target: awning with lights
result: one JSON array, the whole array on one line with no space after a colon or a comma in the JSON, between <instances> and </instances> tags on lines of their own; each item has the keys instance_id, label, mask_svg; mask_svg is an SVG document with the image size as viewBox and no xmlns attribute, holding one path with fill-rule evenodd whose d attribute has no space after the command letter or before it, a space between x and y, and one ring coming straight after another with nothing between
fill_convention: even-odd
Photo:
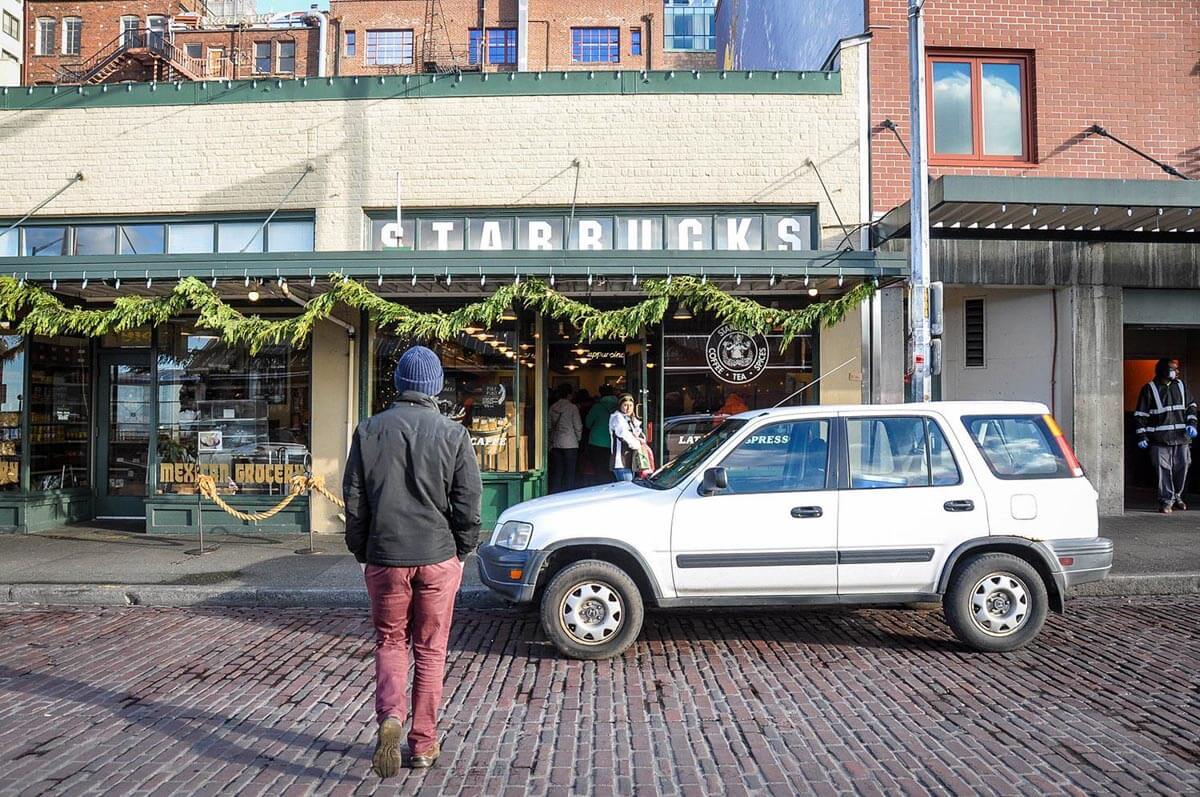
<instances>
[{"instance_id":1,"label":"awning with lights","mask_svg":"<svg viewBox=\"0 0 1200 797\"><path fill-rule=\"evenodd\" d=\"M1190 240L1200 235L1200 182L1174 179L1142 180L945 175L930 182L930 234L945 235L997 232L1015 235L1102 235L1122 234ZM905 203L888 212L876 225L876 243L899 237L908 237L911 204Z\"/></svg>"}]
</instances>

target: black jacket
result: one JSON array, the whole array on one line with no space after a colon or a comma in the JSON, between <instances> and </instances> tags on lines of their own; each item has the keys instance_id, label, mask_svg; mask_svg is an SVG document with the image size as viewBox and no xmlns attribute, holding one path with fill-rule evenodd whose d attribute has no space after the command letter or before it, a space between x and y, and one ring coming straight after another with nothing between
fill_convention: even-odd
<instances>
[{"instance_id":1,"label":"black jacket","mask_svg":"<svg viewBox=\"0 0 1200 797\"><path fill-rule=\"evenodd\" d=\"M393 407L362 422L355 431L343 482L343 496L346 503L346 545L359 562L390 566L414 566L438 563L456 556L462 560L479 542L482 481L467 428L442 416L433 398L417 392L405 392Z\"/></svg>"},{"instance_id":2,"label":"black jacket","mask_svg":"<svg viewBox=\"0 0 1200 797\"><path fill-rule=\"evenodd\" d=\"M1186 426L1197 426L1197 405L1183 381L1176 378L1164 385L1154 381L1149 382L1141 389L1135 410L1136 433L1140 440L1145 439L1152 445L1164 446L1185 445L1191 443L1186 433Z\"/></svg>"}]
</instances>

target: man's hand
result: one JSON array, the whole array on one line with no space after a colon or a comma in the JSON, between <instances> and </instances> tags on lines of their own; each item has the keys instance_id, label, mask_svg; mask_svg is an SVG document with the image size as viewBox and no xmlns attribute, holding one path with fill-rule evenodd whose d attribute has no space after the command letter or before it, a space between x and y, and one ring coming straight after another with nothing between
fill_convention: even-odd
<instances>
[{"instance_id":1,"label":"man's hand","mask_svg":"<svg viewBox=\"0 0 1200 797\"><path fill-rule=\"evenodd\" d=\"M1199 433L1195 425L1188 425L1186 429L1187 436L1191 439L1195 439Z\"/></svg>"},{"instance_id":2,"label":"man's hand","mask_svg":"<svg viewBox=\"0 0 1200 797\"><path fill-rule=\"evenodd\" d=\"M1145 439L1141 439L1137 444L1138 448L1144 450L1149 447L1149 442Z\"/></svg>"}]
</instances>

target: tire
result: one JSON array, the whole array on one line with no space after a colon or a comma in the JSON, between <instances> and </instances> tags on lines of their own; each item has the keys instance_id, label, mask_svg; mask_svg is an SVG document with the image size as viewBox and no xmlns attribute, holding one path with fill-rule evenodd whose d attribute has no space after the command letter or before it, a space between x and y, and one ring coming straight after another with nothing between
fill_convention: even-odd
<instances>
[{"instance_id":1,"label":"tire","mask_svg":"<svg viewBox=\"0 0 1200 797\"><path fill-rule=\"evenodd\" d=\"M559 651L570 658L585 660L597 660L618 656L634 642L640 632L644 617L643 600L636 584L624 570L612 564L599 560L584 560L570 565L555 575L546 588L541 599L541 618L544 631Z\"/></svg>"},{"instance_id":2,"label":"tire","mask_svg":"<svg viewBox=\"0 0 1200 797\"><path fill-rule=\"evenodd\" d=\"M1047 589L1042 577L1032 565L1019 557L1002 553L985 553L970 559L955 573L943 601L945 619L955 636L966 645L985 652L1008 652L1024 646L1039 633L1045 621L1048 604Z\"/></svg>"}]
</instances>

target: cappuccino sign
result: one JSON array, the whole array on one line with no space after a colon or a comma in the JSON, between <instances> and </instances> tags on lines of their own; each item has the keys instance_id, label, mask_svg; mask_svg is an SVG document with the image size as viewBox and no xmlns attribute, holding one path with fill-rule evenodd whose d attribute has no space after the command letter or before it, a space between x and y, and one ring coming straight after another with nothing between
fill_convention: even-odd
<instances>
[{"instance_id":1,"label":"cappuccino sign","mask_svg":"<svg viewBox=\"0 0 1200 797\"><path fill-rule=\"evenodd\" d=\"M712 332L708 338L705 350L707 363L711 371L723 381L734 384L748 383L761 375L766 368L769 358L769 348L765 337L760 334L750 335L737 330L728 325L722 325Z\"/></svg>"},{"instance_id":2,"label":"cappuccino sign","mask_svg":"<svg viewBox=\"0 0 1200 797\"><path fill-rule=\"evenodd\" d=\"M601 214L586 210L575 214L502 215L494 216L404 215L399 223L392 217L371 219L372 249L402 248L423 251L635 251L797 251L814 249L814 213L808 209L789 213L765 212L688 213L684 212Z\"/></svg>"}]
</instances>

